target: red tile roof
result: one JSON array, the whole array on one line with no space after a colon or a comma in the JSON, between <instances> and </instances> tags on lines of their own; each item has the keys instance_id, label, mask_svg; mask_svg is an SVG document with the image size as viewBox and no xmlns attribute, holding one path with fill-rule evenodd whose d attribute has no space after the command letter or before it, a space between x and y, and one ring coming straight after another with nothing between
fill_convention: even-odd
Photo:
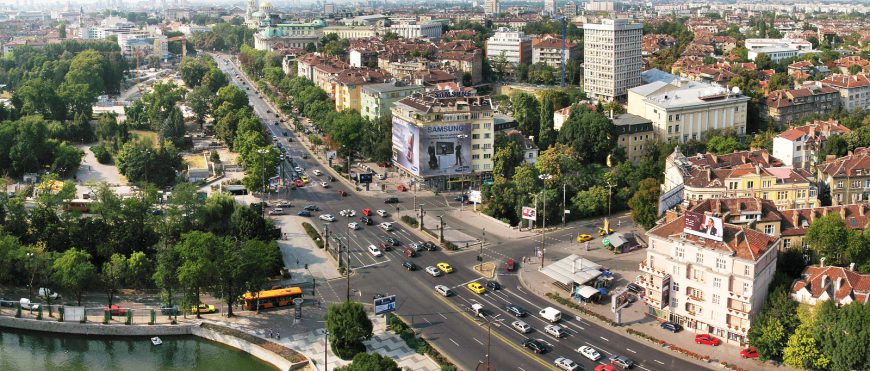
<instances>
[{"instance_id":1,"label":"red tile roof","mask_svg":"<svg viewBox=\"0 0 870 371\"><path fill-rule=\"evenodd\" d=\"M866 87L870 86L870 78L863 74L852 75L834 74L820 81L823 84L839 88L848 88L846 89L855 88Z\"/></svg>"},{"instance_id":2,"label":"red tile roof","mask_svg":"<svg viewBox=\"0 0 870 371\"><path fill-rule=\"evenodd\" d=\"M857 148L848 155L831 160L819 165L818 169L820 174L824 174L833 177L856 176L859 171L865 176L870 173L870 147L865 147L861 148Z\"/></svg>"},{"instance_id":3,"label":"red tile roof","mask_svg":"<svg viewBox=\"0 0 870 371\"><path fill-rule=\"evenodd\" d=\"M646 233L662 238L684 238L689 243L707 248L719 250L732 253L742 259L756 261L766 252L774 246L776 239L763 233L747 228L723 222L723 241L718 241L697 236L683 233L685 226L685 216L681 216L671 221L662 223Z\"/></svg>"},{"instance_id":4,"label":"red tile roof","mask_svg":"<svg viewBox=\"0 0 870 371\"><path fill-rule=\"evenodd\" d=\"M817 299L827 292L829 297L839 302L848 297L860 303L867 304L870 297L870 275L859 273L846 268L833 266L822 266L815 265L806 267L802 274L802 278L797 280L792 284L791 291L794 295L805 288L813 297Z\"/></svg>"}]
</instances>

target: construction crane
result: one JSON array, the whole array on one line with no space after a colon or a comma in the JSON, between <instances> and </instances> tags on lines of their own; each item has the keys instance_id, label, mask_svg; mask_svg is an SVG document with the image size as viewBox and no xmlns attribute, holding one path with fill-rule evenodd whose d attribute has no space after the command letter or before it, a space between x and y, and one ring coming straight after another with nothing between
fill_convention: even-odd
<instances>
[{"instance_id":1,"label":"construction crane","mask_svg":"<svg viewBox=\"0 0 870 371\"><path fill-rule=\"evenodd\" d=\"M182 59L186 57L186 36L182 35L165 39L166 43L177 41L181 41L182 53ZM154 39L154 55L157 55L159 57L163 57L160 55L161 45L165 41L159 37Z\"/></svg>"}]
</instances>

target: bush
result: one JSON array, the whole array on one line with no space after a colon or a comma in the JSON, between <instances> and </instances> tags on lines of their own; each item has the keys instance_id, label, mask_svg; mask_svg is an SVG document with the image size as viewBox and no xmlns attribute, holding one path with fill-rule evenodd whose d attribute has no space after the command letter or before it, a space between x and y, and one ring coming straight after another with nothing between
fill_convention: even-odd
<instances>
[{"instance_id":1,"label":"bush","mask_svg":"<svg viewBox=\"0 0 870 371\"><path fill-rule=\"evenodd\" d=\"M446 249L452 251L458 251L459 249L459 247L455 244L451 242L448 241L444 243L445 250Z\"/></svg>"},{"instance_id":2,"label":"bush","mask_svg":"<svg viewBox=\"0 0 870 371\"><path fill-rule=\"evenodd\" d=\"M98 144L89 148L95 155L97 161L102 164L109 164L113 161L111 155L104 145Z\"/></svg>"},{"instance_id":3,"label":"bush","mask_svg":"<svg viewBox=\"0 0 870 371\"><path fill-rule=\"evenodd\" d=\"M319 248L324 248L324 242L319 233L310 223L304 222L302 225L306 232Z\"/></svg>"},{"instance_id":4,"label":"bush","mask_svg":"<svg viewBox=\"0 0 870 371\"><path fill-rule=\"evenodd\" d=\"M418 227L419 224L416 218L407 215L403 215L400 220L406 224L414 228Z\"/></svg>"},{"instance_id":5,"label":"bush","mask_svg":"<svg viewBox=\"0 0 870 371\"><path fill-rule=\"evenodd\" d=\"M441 370L456 370L455 366L434 348L429 345L427 341L421 338L417 338L415 332L396 315L390 315L390 330L399 335L406 343L410 348L414 349L417 353L427 355L433 359L441 366Z\"/></svg>"}]
</instances>

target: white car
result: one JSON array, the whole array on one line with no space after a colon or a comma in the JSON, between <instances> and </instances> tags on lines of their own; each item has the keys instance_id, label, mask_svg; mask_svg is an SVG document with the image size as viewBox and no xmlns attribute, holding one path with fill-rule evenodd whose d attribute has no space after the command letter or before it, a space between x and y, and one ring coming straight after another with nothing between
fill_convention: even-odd
<instances>
[{"instance_id":1,"label":"white car","mask_svg":"<svg viewBox=\"0 0 870 371\"><path fill-rule=\"evenodd\" d=\"M376 211L377 214L382 217L385 217L389 214L384 210L379 209L379 210Z\"/></svg>"},{"instance_id":2,"label":"white car","mask_svg":"<svg viewBox=\"0 0 870 371\"><path fill-rule=\"evenodd\" d=\"M359 224L355 222L350 222L352 223L348 223L348 227L349 229L356 230L360 229L360 225Z\"/></svg>"},{"instance_id":3,"label":"white car","mask_svg":"<svg viewBox=\"0 0 870 371\"><path fill-rule=\"evenodd\" d=\"M447 286L441 285L436 285L435 287L435 291L445 297L449 297L452 293L452 292Z\"/></svg>"},{"instance_id":4,"label":"white car","mask_svg":"<svg viewBox=\"0 0 870 371\"><path fill-rule=\"evenodd\" d=\"M303 169L302 168L297 166L297 167L294 168L294 171L298 173L302 173L303 171Z\"/></svg>"},{"instance_id":5,"label":"white car","mask_svg":"<svg viewBox=\"0 0 870 371\"><path fill-rule=\"evenodd\" d=\"M547 325L545 328L545 332L557 338L560 338L568 334L567 333L562 327L561 327L557 325Z\"/></svg>"},{"instance_id":6,"label":"white car","mask_svg":"<svg viewBox=\"0 0 870 371\"><path fill-rule=\"evenodd\" d=\"M330 222L334 222L336 219L333 215L329 214L323 214L319 216L320 219L326 221Z\"/></svg>"},{"instance_id":7,"label":"white car","mask_svg":"<svg viewBox=\"0 0 870 371\"><path fill-rule=\"evenodd\" d=\"M285 213L283 209L281 208L275 208L269 211L269 215L284 215Z\"/></svg>"},{"instance_id":8,"label":"white car","mask_svg":"<svg viewBox=\"0 0 870 371\"><path fill-rule=\"evenodd\" d=\"M388 232L393 230L392 223L387 222L383 222L379 224L379 227Z\"/></svg>"},{"instance_id":9,"label":"white car","mask_svg":"<svg viewBox=\"0 0 870 371\"><path fill-rule=\"evenodd\" d=\"M316 169L314 171L313 169L313 174L317 176L323 175L322 174L322 172L320 170Z\"/></svg>"},{"instance_id":10,"label":"white car","mask_svg":"<svg viewBox=\"0 0 870 371\"><path fill-rule=\"evenodd\" d=\"M374 256L377 257L381 257L383 254L379 248L374 245L369 245L368 248L369 252Z\"/></svg>"},{"instance_id":11,"label":"white car","mask_svg":"<svg viewBox=\"0 0 870 371\"><path fill-rule=\"evenodd\" d=\"M354 209L349 209L348 208L346 217L355 217L357 215Z\"/></svg>"},{"instance_id":12,"label":"white car","mask_svg":"<svg viewBox=\"0 0 870 371\"><path fill-rule=\"evenodd\" d=\"M424 249L423 248L422 243L418 242L414 242L416 243L412 243L410 246L415 252L419 252Z\"/></svg>"},{"instance_id":13,"label":"white car","mask_svg":"<svg viewBox=\"0 0 870 371\"><path fill-rule=\"evenodd\" d=\"M580 366L573 361L564 357L558 357L554 362L557 367L563 370L572 371L574 371L580 369Z\"/></svg>"},{"instance_id":14,"label":"white car","mask_svg":"<svg viewBox=\"0 0 870 371\"><path fill-rule=\"evenodd\" d=\"M601 355L598 351L593 348L585 345L578 348L577 351L579 353L592 361L596 361L600 359Z\"/></svg>"},{"instance_id":15,"label":"white car","mask_svg":"<svg viewBox=\"0 0 870 371\"><path fill-rule=\"evenodd\" d=\"M425 268L425 271L429 274L434 277L437 277L442 275L442 272L437 268L433 266L429 266Z\"/></svg>"},{"instance_id":16,"label":"white car","mask_svg":"<svg viewBox=\"0 0 870 371\"><path fill-rule=\"evenodd\" d=\"M528 333L532 330L531 326L526 323L527 322L517 320L512 322L511 325L512 328L522 334Z\"/></svg>"},{"instance_id":17,"label":"white car","mask_svg":"<svg viewBox=\"0 0 870 371\"><path fill-rule=\"evenodd\" d=\"M329 184L326 182L320 182L320 185L324 188L329 188Z\"/></svg>"}]
</instances>

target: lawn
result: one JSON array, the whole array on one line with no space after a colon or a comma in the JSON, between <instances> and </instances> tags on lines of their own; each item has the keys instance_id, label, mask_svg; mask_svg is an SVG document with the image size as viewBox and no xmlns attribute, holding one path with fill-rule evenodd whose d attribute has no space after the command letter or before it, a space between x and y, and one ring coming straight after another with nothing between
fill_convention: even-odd
<instances>
[{"instance_id":1,"label":"lawn","mask_svg":"<svg viewBox=\"0 0 870 371\"><path fill-rule=\"evenodd\" d=\"M131 130L130 133L139 138L142 139L148 138L150 141L152 147L156 149L159 148L159 139L157 133L152 131L136 130Z\"/></svg>"},{"instance_id":2,"label":"lawn","mask_svg":"<svg viewBox=\"0 0 870 371\"><path fill-rule=\"evenodd\" d=\"M190 155L185 155L182 160L192 168L197 169L202 169L207 167L207 165L204 156L201 154L194 154Z\"/></svg>"}]
</instances>

